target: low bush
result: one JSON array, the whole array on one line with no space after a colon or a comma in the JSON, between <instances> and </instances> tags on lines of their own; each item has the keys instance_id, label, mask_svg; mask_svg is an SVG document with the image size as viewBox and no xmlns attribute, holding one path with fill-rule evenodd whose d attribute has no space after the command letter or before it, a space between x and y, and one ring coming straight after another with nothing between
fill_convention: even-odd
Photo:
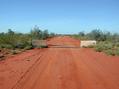
<instances>
[{"instance_id":1,"label":"low bush","mask_svg":"<svg viewBox=\"0 0 119 89\"><path fill-rule=\"evenodd\" d=\"M119 49L114 49L116 50L106 50L105 53L109 55L115 56L115 55L119 56Z\"/></svg>"},{"instance_id":2,"label":"low bush","mask_svg":"<svg viewBox=\"0 0 119 89\"><path fill-rule=\"evenodd\" d=\"M119 57L119 49L118 47L115 51L115 55L118 55Z\"/></svg>"},{"instance_id":3,"label":"low bush","mask_svg":"<svg viewBox=\"0 0 119 89\"><path fill-rule=\"evenodd\" d=\"M95 50L98 52L104 52L109 55L116 56L114 55L119 55L119 48L117 43L105 42L100 42L95 46Z\"/></svg>"},{"instance_id":4,"label":"low bush","mask_svg":"<svg viewBox=\"0 0 119 89\"><path fill-rule=\"evenodd\" d=\"M106 50L105 53L109 55L115 56L116 55L115 50L113 50L109 49L111 50Z\"/></svg>"},{"instance_id":5,"label":"low bush","mask_svg":"<svg viewBox=\"0 0 119 89\"><path fill-rule=\"evenodd\" d=\"M9 44L2 44L1 43L0 48L12 49L14 49L14 46Z\"/></svg>"},{"instance_id":6,"label":"low bush","mask_svg":"<svg viewBox=\"0 0 119 89\"><path fill-rule=\"evenodd\" d=\"M97 45L96 44L95 49L97 52L102 52L104 49L105 48L101 45Z\"/></svg>"},{"instance_id":7,"label":"low bush","mask_svg":"<svg viewBox=\"0 0 119 89\"><path fill-rule=\"evenodd\" d=\"M115 43L115 46L118 47L119 47L119 42Z\"/></svg>"},{"instance_id":8,"label":"low bush","mask_svg":"<svg viewBox=\"0 0 119 89\"><path fill-rule=\"evenodd\" d=\"M95 50L98 52L103 52L101 51L113 49L113 44L112 43L104 42L100 42L96 44L98 45L95 46Z\"/></svg>"}]
</instances>

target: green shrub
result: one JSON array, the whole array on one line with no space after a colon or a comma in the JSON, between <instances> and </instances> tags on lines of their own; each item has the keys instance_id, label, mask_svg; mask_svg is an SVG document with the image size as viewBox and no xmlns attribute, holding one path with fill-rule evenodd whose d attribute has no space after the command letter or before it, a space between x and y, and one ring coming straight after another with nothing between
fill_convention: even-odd
<instances>
[{"instance_id":1,"label":"green shrub","mask_svg":"<svg viewBox=\"0 0 119 89\"><path fill-rule=\"evenodd\" d=\"M2 47L4 46L0 45L0 49L4 48Z\"/></svg>"},{"instance_id":2,"label":"green shrub","mask_svg":"<svg viewBox=\"0 0 119 89\"><path fill-rule=\"evenodd\" d=\"M24 49L26 47L32 45L26 41L27 42L20 42L15 45L15 48Z\"/></svg>"},{"instance_id":3,"label":"green shrub","mask_svg":"<svg viewBox=\"0 0 119 89\"><path fill-rule=\"evenodd\" d=\"M119 42L115 43L115 46L118 47L119 47Z\"/></svg>"},{"instance_id":4,"label":"green shrub","mask_svg":"<svg viewBox=\"0 0 119 89\"><path fill-rule=\"evenodd\" d=\"M97 45L96 44L95 49L97 52L102 52L104 49L105 48L101 45Z\"/></svg>"},{"instance_id":5,"label":"green shrub","mask_svg":"<svg viewBox=\"0 0 119 89\"><path fill-rule=\"evenodd\" d=\"M115 56L116 55L115 50L106 50L105 53L109 55Z\"/></svg>"},{"instance_id":6,"label":"green shrub","mask_svg":"<svg viewBox=\"0 0 119 89\"><path fill-rule=\"evenodd\" d=\"M98 52L101 52L107 50L113 49L113 44L111 43L105 42L101 42L99 43L95 46L95 50Z\"/></svg>"},{"instance_id":7,"label":"green shrub","mask_svg":"<svg viewBox=\"0 0 119 89\"><path fill-rule=\"evenodd\" d=\"M0 48L12 49L16 48L12 45L8 44L2 44L1 43Z\"/></svg>"},{"instance_id":8,"label":"green shrub","mask_svg":"<svg viewBox=\"0 0 119 89\"><path fill-rule=\"evenodd\" d=\"M119 56L119 49L118 47L115 51L115 54Z\"/></svg>"},{"instance_id":9,"label":"green shrub","mask_svg":"<svg viewBox=\"0 0 119 89\"><path fill-rule=\"evenodd\" d=\"M8 44L7 46L7 44L3 47L9 49L14 49L14 46Z\"/></svg>"},{"instance_id":10,"label":"green shrub","mask_svg":"<svg viewBox=\"0 0 119 89\"><path fill-rule=\"evenodd\" d=\"M95 50L98 52L104 52L109 55L116 56L114 55L119 55L119 48L117 44L116 43L106 42L102 42L98 43L95 47Z\"/></svg>"},{"instance_id":11,"label":"green shrub","mask_svg":"<svg viewBox=\"0 0 119 89\"><path fill-rule=\"evenodd\" d=\"M104 48L104 50L112 49L113 48L113 44L109 43L107 44L103 44Z\"/></svg>"}]
</instances>

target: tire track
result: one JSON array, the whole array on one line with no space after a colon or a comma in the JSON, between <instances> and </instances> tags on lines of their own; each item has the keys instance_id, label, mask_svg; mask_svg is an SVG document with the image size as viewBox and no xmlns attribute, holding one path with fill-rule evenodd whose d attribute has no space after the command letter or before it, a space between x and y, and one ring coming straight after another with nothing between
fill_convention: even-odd
<instances>
[{"instance_id":1,"label":"tire track","mask_svg":"<svg viewBox=\"0 0 119 89\"><path fill-rule=\"evenodd\" d=\"M37 59L39 60L35 63L34 64L30 70L29 69L29 73L28 71L23 78L16 84L14 88L11 89L28 89L26 88L31 89L35 89L33 87L35 83L35 81L36 83L40 75L42 75L44 73L45 69L47 66L50 60L44 58L47 56L48 52L47 50L49 49L46 49L43 53L42 51L42 56L41 54L40 59Z\"/></svg>"},{"instance_id":2,"label":"tire track","mask_svg":"<svg viewBox=\"0 0 119 89\"><path fill-rule=\"evenodd\" d=\"M39 52L37 54L34 54L35 55L29 56L28 58L24 58L24 59L29 59L30 58L30 59L33 59L35 56L38 56L36 60L20 78L17 82L11 89L15 89L15 87L20 83L21 80L32 70L33 67L38 64L37 63L39 63L41 60L40 59L42 57L43 53ZM40 54L40 55L39 54ZM38 55L39 55L39 56Z\"/></svg>"}]
</instances>

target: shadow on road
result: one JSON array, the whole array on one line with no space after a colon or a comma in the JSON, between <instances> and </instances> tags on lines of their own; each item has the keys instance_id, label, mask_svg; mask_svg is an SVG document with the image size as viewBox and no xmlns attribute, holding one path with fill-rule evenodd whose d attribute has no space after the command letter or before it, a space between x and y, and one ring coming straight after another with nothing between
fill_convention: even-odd
<instances>
[{"instance_id":1,"label":"shadow on road","mask_svg":"<svg viewBox=\"0 0 119 89\"><path fill-rule=\"evenodd\" d=\"M80 46L76 46L68 45L50 45L52 44L48 45L48 48L80 48Z\"/></svg>"}]
</instances>

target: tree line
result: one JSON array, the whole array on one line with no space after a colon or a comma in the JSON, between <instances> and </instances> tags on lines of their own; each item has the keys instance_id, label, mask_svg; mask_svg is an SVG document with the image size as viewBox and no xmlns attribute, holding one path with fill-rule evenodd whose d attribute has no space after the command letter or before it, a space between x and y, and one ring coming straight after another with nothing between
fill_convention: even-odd
<instances>
[{"instance_id":1,"label":"tree line","mask_svg":"<svg viewBox=\"0 0 119 89\"><path fill-rule=\"evenodd\" d=\"M96 40L97 41L97 45L93 46L89 46L88 49L89 47L93 48L98 52L105 52L107 54L115 56L115 55L119 55L119 34L117 33L105 32L99 29L96 29L92 30L92 31L88 33L84 33L83 31L78 33L79 34L73 34L72 36L75 38L82 40Z\"/></svg>"},{"instance_id":2,"label":"tree line","mask_svg":"<svg viewBox=\"0 0 119 89\"><path fill-rule=\"evenodd\" d=\"M105 41L118 42L119 40L119 34L117 33L112 33L108 31L103 31L99 29L93 29L95 30L90 31L92 32L86 33L82 31L77 34L72 35L77 38L79 38L83 40L92 40L101 41Z\"/></svg>"},{"instance_id":3,"label":"tree line","mask_svg":"<svg viewBox=\"0 0 119 89\"><path fill-rule=\"evenodd\" d=\"M34 40L44 40L48 38L48 37L52 37L56 34L52 33L49 33L48 30L42 30L37 26L36 26L28 33L19 33L15 32L11 29L8 29L8 32L5 33L5 32L0 33L0 48L14 49L17 48L23 49L26 48L32 48L33 47L32 42Z\"/></svg>"}]
</instances>

